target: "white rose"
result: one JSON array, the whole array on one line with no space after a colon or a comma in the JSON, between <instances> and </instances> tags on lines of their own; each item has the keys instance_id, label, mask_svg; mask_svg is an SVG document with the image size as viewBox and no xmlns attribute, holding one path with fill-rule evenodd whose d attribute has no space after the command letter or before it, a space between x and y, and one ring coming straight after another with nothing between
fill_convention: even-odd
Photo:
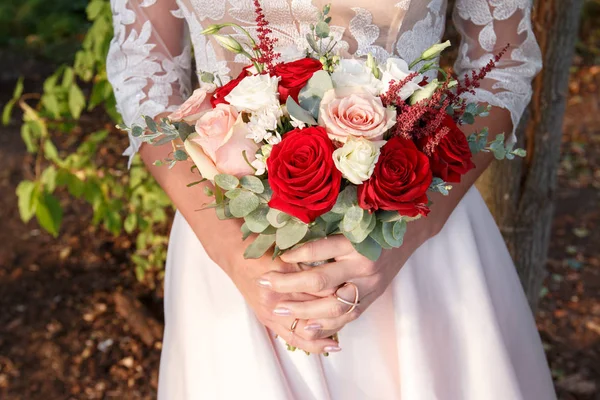
<instances>
[{"instance_id":1,"label":"white rose","mask_svg":"<svg viewBox=\"0 0 600 400\"><path fill-rule=\"evenodd\" d=\"M437 89L438 89L439 83L438 79L433 79L430 83L416 91L410 98L410 104L413 105L423 100L431 98Z\"/></svg>"},{"instance_id":2,"label":"white rose","mask_svg":"<svg viewBox=\"0 0 600 400\"><path fill-rule=\"evenodd\" d=\"M381 94L382 82L374 76L372 71L363 61L352 59L342 59L339 64L335 69L331 76L337 93L342 96L352 92L358 87L375 96Z\"/></svg>"},{"instance_id":3,"label":"white rose","mask_svg":"<svg viewBox=\"0 0 600 400\"><path fill-rule=\"evenodd\" d=\"M384 66L382 74L382 93L387 93L389 89L391 81L400 82L410 75L413 71L410 70L408 65L404 60L397 58L389 58ZM403 101L410 97L413 93L421 88L417 82L423 78L418 76L405 84L399 91L398 94Z\"/></svg>"},{"instance_id":4,"label":"white rose","mask_svg":"<svg viewBox=\"0 0 600 400\"><path fill-rule=\"evenodd\" d=\"M342 173L344 177L354 184L359 185L370 178L373 172L380 155L380 150L387 141L372 141L362 138L349 137L344 146L334 151L333 156L334 162L338 170Z\"/></svg>"},{"instance_id":5,"label":"white rose","mask_svg":"<svg viewBox=\"0 0 600 400\"><path fill-rule=\"evenodd\" d=\"M278 77L273 77L265 74L263 75L256 75L245 77L224 99L240 112L254 112L267 107L279 104L278 95Z\"/></svg>"}]
</instances>

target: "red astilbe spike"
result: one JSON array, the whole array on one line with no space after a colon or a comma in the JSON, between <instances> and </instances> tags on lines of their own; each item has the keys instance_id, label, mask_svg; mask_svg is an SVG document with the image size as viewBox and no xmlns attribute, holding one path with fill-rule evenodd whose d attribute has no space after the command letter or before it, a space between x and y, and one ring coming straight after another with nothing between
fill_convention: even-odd
<instances>
[{"instance_id":1,"label":"red astilbe spike","mask_svg":"<svg viewBox=\"0 0 600 400\"><path fill-rule=\"evenodd\" d=\"M399 91L409 82L419 75L418 72L413 72L406 76L403 80L399 81L392 80L386 93L385 93L380 96L384 106L397 105L404 103L404 101L399 96Z\"/></svg>"},{"instance_id":2,"label":"red astilbe spike","mask_svg":"<svg viewBox=\"0 0 600 400\"><path fill-rule=\"evenodd\" d=\"M254 50L260 50L260 55L253 60L257 63L263 64L268 72L272 71L275 65L275 61L280 57L280 53L274 52L274 46L277 42L276 38L271 37L272 30L269 28L269 24L264 13L259 0L254 0L254 4L256 17L258 42Z\"/></svg>"}]
</instances>

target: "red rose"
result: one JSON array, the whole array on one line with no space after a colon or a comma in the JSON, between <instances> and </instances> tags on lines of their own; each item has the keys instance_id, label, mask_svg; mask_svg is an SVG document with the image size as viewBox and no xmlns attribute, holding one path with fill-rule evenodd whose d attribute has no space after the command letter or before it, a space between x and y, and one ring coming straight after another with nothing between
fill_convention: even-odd
<instances>
[{"instance_id":1,"label":"red rose","mask_svg":"<svg viewBox=\"0 0 600 400\"><path fill-rule=\"evenodd\" d=\"M216 89L211 98L210 101L213 108L218 104L222 103L229 104L224 98L246 77L250 75L248 71L253 66L248 66L243 68L242 72L238 76L237 78L233 79L226 84Z\"/></svg>"},{"instance_id":2,"label":"red rose","mask_svg":"<svg viewBox=\"0 0 600 400\"><path fill-rule=\"evenodd\" d=\"M309 127L304 129L296 129L286 134L281 142L273 147L272 151L267 161L267 165L269 173L268 180L273 192L269 206L296 217L306 223L312 222L319 216L331 210L336 202L340 189L342 176L340 171L336 168L332 157L334 146L323 127Z\"/></svg>"},{"instance_id":3,"label":"red rose","mask_svg":"<svg viewBox=\"0 0 600 400\"><path fill-rule=\"evenodd\" d=\"M459 183L462 176L475 167L475 165L472 161L472 156L466 136L449 115L445 117L443 124L440 129L446 127L450 130L446 135L442 137L439 144L434 147L432 154L429 158L432 171L434 176L439 177L447 182L454 183ZM423 149L432 139L432 137L426 137L419 140L418 145Z\"/></svg>"},{"instance_id":4,"label":"red rose","mask_svg":"<svg viewBox=\"0 0 600 400\"><path fill-rule=\"evenodd\" d=\"M273 72L275 76L280 77L279 88L280 101L284 105L289 95L296 101L298 101L298 96L300 91L315 72L320 70L324 67L320 61L310 58L306 58L291 62L279 64L275 67Z\"/></svg>"},{"instance_id":5,"label":"red rose","mask_svg":"<svg viewBox=\"0 0 600 400\"><path fill-rule=\"evenodd\" d=\"M426 215L429 211L427 206L428 200L426 193L432 181L432 174L427 156L419 150L411 140L399 137L393 137L383 147L371 178L358 187L358 200L360 207L372 212L380 209L399 212L402 216L414 217L418 215Z\"/></svg>"}]
</instances>

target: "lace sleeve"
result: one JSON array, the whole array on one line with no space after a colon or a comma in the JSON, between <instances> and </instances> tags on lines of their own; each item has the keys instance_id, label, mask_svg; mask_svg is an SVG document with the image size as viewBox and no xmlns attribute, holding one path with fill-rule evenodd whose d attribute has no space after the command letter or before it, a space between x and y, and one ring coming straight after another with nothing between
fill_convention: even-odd
<instances>
[{"instance_id":1,"label":"lace sleeve","mask_svg":"<svg viewBox=\"0 0 600 400\"><path fill-rule=\"evenodd\" d=\"M481 68L496 54L509 44L508 51L498 63L495 69L487 75L481 86L470 99L506 109L510 112L513 126L512 140L515 140L514 132L524 111L530 100L532 92L531 81L542 67L542 56L531 27L531 0L457 0L453 15L454 23L462 37L458 58L454 67L459 78L472 70Z\"/></svg>"},{"instance_id":2,"label":"lace sleeve","mask_svg":"<svg viewBox=\"0 0 600 400\"><path fill-rule=\"evenodd\" d=\"M114 90L118 110L126 124L143 123L142 115L154 117L164 112L174 110L188 95L191 84L191 52L186 27L175 0L111 0L111 8L113 13L114 35L107 57L107 76ZM130 146L123 154L130 157L129 164L141 145L141 140L130 136Z\"/></svg>"}]
</instances>

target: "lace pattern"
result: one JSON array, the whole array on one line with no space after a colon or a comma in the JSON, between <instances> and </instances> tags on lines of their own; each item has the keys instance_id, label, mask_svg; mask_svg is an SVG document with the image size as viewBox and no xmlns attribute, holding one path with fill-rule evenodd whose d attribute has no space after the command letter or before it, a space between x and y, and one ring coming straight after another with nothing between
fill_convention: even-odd
<instances>
[{"instance_id":1,"label":"lace pattern","mask_svg":"<svg viewBox=\"0 0 600 400\"><path fill-rule=\"evenodd\" d=\"M115 33L107 59L107 74L115 90L118 109L126 123L141 122L140 115L155 116L175 109L190 92L191 58L190 36L198 72L209 71L225 80L228 75L236 75L247 60L234 57L200 32L211 23L236 22L251 32L255 32L254 11L252 0L111 0ZM332 32L338 42L336 49L344 56L363 56L370 52L382 63L393 54L411 60L443 36L447 0L416 1L408 0L354 0L351 6L340 0L263 0L262 4L279 43L284 59L295 57L306 47L305 36L318 11L328 2L332 3ZM488 76L471 100L484 102L509 110L515 128L531 96L531 80L541 67L541 54L531 27L531 0L457 0L452 19L462 36L455 68L459 76L484 66L494 54L510 42L509 52ZM139 149L140 143L136 138L131 138L131 145L124 154L131 156Z\"/></svg>"}]
</instances>

